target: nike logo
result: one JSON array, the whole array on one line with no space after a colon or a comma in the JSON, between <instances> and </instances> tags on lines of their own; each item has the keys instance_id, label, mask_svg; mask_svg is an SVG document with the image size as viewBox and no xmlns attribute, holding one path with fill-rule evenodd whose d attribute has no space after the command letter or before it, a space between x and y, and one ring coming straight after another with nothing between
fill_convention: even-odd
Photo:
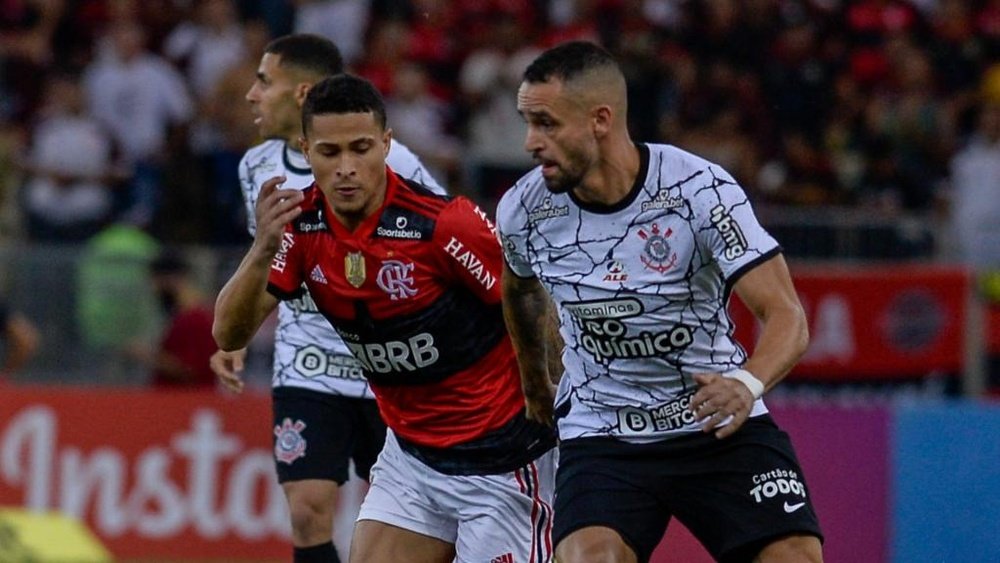
<instances>
[{"instance_id":1,"label":"nike logo","mask_svg":"<svg viewBox=\"0 0 1000 563\"><path fill-rule=\"evenodd\" d=\"M790 505L786 500L783 506L785 513L792 513L803 507L807 503L801 502L796 504Z\"/></svg>"}]
</instances>

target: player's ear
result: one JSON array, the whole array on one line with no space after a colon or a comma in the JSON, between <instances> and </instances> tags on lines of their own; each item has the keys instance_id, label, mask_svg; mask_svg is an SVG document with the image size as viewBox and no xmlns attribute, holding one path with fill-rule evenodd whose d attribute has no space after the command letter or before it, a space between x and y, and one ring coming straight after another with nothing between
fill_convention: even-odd
<instances>
[{"instance_id":1,"label":"player's ear","mask_svg":"<svg viewBox=\"0 0 1000 563\"><path fill-rule=\"evenodd\" d=\"M591 124L593 132L596 138L601 138L607 135L610 131L612 127L613 117L613 113L611 107L607 105L600 105L591 110Z\"/></svg>"},{"instance_id":2,"label":"player's ear","mask_svg":"<svg viewBox=\"0 0 1000 563\"><path fill-rule=\"evenodd\" d=\"M313 85L307 82L299 82L295 87L294 94L297 106L300 108L303 106L306 98Z\"/></svg>"},{"instance_id":3,"label":"player's ear","mask_svg":"<svg viewBox=\"0 0 1000 563\"><path fill-rule=\"evenodd\" d=\"M304 136L299 136L298 141L300 149L305 158L307 163L309 163L309 144L308 139Z\"/></svg>"},{"instance_id":4,"label":"player's ear","mask_svg":"<svg viewBox=\"0 0 1000 563\"><path fill-rule=\"evenodd\" d=\"M384 130L383 139L383 144L384 156L388 156L392 140L392 129L388 127Z\"/></svg>"}]
</instances>

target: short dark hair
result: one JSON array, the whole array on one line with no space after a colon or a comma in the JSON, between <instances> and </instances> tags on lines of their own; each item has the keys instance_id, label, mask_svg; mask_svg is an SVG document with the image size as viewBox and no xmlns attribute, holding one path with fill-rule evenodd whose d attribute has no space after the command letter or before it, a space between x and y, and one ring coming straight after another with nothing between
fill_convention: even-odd
<instances>
[{"instance_id":1,"label":"short dark hair","mask_svg":"<svg viewBox=\"0 0 1000 563\"><path fill-rule=\"evenodd\" d=\"M279 65L291 65L316 74L320 76L328 76L342 73L345 69L342 56L337 46L327 38L311 34L293 34L283 36L273 40L265 48L265 53L274 54L280 56Z\"/></svg>"},{"instance_id":2,"label":"short dark hair","mask_svg":"<svg viewBox=\"0 0 1000 563\"><path fill-rule=\"evenodd\" d=\"M539 83L546 82L553 78L563 81L569 81L591 70L603 67L612 67L620 71L617 61L608 51L596 44L584 41L572 41L560 44L542 53L528 66L523 75L523 81L530 83Z\"/></svg>"},{"instance_id":3,"label":"short dark hair","mask_svg":"<svg viewBox=\"0 0 1000 563\"><path fill-rule=\"evenodd\" d=\"M366 79L347 74L341 74L321 80L309 90L302 108L302 120L303 134L308 135L308 128L313 116L319 114L373 113L376 121L384 130L387 123L384 101L377 89Z\"/></svg>"}]
</instances>

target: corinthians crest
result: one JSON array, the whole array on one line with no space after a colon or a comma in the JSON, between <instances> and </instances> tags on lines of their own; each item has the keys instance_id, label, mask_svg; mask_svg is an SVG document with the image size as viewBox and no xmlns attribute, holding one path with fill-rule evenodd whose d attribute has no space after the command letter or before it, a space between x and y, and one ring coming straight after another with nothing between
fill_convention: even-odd
<instances>
[{"instance_id":1,"label":"corinthians crest","mask_svg":"<svg viewBox=\"0 0 1000 563\"><path fill-rule=\"evenodd\" d=\"M361 252L348 252L344 258L345 268L345 276L348 282L355 288L360 288L366 278L365 258Z\"/></svg>"},{"instance_id":2,"label":"corinthians crest","mask_svg":"<svg viewBox=\"0 0 1000 563\"><path fill-rule=\"evenodd\" d=\"M672 235L672 229L661 232L658 224L654 223L649 232L642 229L638 230L638 235L645 243L641 260L646 267L662 274L674 266L677 259L677 254L672 249L667 239Z\"/></svg>"},{"instance_id":3,"label":"corinthians crest","mask_svg":"<svg viewBox=\"0 0 1000 563\"><path fill-rule=\"evenodd\" d=\"M283 462L290 465L297 459L305 456L307 442L300 432L306 428L306 424L300 420L293 421L286 417L283 420L281 425L274 426L273 432L276 438L274 448L275 457L279 462Z\"/></svg>"}]
</instances>

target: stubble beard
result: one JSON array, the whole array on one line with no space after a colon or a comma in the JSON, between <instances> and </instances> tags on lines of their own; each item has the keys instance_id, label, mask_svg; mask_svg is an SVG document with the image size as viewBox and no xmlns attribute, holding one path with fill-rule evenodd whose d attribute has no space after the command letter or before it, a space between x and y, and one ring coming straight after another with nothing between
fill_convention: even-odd
<instances>
[{"instance_id":1,"label":"stubble beard","mask_svg":"<svg viewBox=\"0 0 1000 563\"><path fill-rule=\"evenodd\" d=\"M565 169L561 165L557 169L558 173L554 176L550 178L543 178L548 191L553 194L562 194L568 192L581 183L583 179L583 175L578 173L574 173Z\"/></svg>"}]
</instances>

